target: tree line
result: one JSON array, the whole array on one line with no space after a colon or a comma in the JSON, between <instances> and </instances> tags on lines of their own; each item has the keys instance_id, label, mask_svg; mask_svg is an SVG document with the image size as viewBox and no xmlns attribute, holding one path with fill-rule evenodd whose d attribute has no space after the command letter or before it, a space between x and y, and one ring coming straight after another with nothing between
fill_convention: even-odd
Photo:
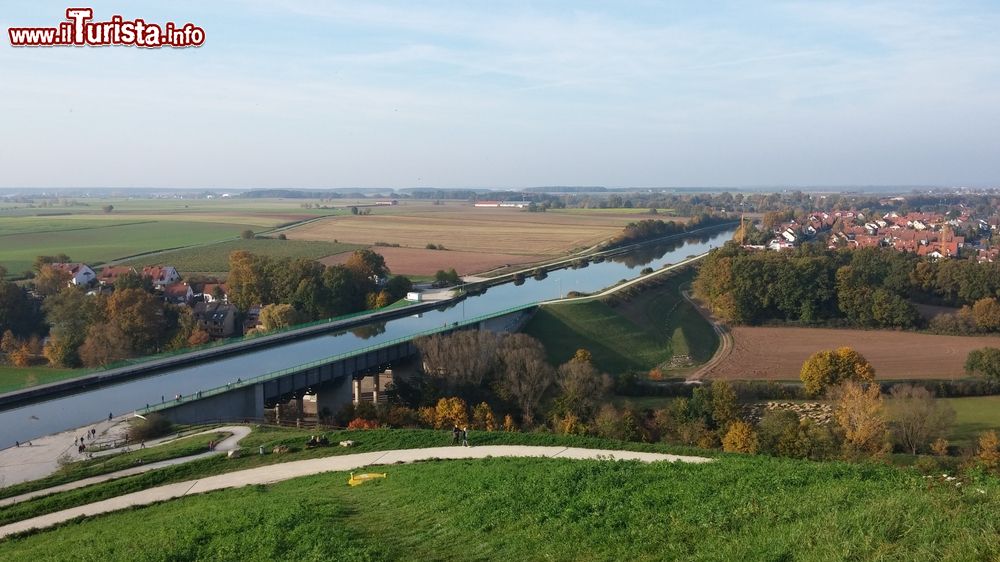
<instances>
[{"instance_id":1,"label":"tree line","mask_svg":"<svg viewBox=\"0 0 1000 562\"><path fill-rule=\"evenodd\" d=\"M711 252L702 263L694 285L695 295L705 300L723 320L736 324L757 324L767 321L787 321L808 324L836 323L875 328L910 328L923 326L923 322L912 302L969 307L935 322L940 331L956 331L952 326L957 317L968 318L967 331L994 331L1000 328L1000 264L960 260L929 261L910 254L884 248L865 248L853 250L829 250L810 243L793 250L778 252L748 250L731 243Z\"/></svg>"}]
</instances>

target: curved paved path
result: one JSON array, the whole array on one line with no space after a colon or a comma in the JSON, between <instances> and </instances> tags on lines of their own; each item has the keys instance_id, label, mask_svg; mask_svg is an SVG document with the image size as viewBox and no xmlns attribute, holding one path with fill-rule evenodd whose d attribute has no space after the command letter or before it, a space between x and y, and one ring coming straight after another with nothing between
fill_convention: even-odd
<instances>
[{"instance_id":1,"label":"curved paved path","mask_svg":"<svg viewBox=\"0 0 1000 562\"><path fill-rule=\"evenodd\" d=\"M376 465L387 465L437 459L479 459L487 457L535 457L612 460L636 460L644 462L673 461L697 463L711 462L709 458L642 452L545 446L481 446L477 447L447 447L394 450L334 456L275 464L157 487L17 522L0 527L0 538L35 528L44 528L82 516L90 516L216 490L260 484L268 484L299 477L334 471L345 471Z\"/></svg>"},{"instance_id":2,"label":"curved paved path","mask_svg":"<svg viewBox=\"0 0 1000 562\"><path fill-rule=\"evenodd\" d=\"M240 440L250 433L250 428L245 426L225 426L185 436L181 439L211 433L229 433L233 434L218 443L213 451L150 463L75 481L60 485L31 492L16 496L0 499L0 508L38 497L79 488L170 466L181 464L208 457L225 453L236 448ZM177 440L173 439L167 443Z\"/></svg>"},{"instance_id":3,"label":"curved paved path","mask_svg":"<svg viewBox=\"0 0 1000 562\"><path fill-rule=\"evenodd\" d=\"M687 377L687 381L700 381L732 352L734 345L733 337L730 331L716 320L712 313L691 297L689 290L681 291L682 296L695 308L712 327L719 338L719 346L713 356L693 373Z\"/></svg>"}]
</instances>

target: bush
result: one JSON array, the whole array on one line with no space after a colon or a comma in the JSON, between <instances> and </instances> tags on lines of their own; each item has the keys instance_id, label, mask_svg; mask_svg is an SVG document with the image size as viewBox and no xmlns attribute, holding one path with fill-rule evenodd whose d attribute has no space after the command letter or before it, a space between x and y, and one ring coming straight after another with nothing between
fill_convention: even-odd
<instances>
[{"instance_id":1,"label":"bush","mask_svg":"<svg viewBox=\"0 0 1000 562\"><path fill-rule=\"evenodd\" d=\"M351 430L358 429L364 430L377 429L379 426L378 422L374 420L370 420L362 418L355 418L347 425L347 429Z\"/></svg>"},{"instance_id":2,"label":"bush","mask_svg":"<svg viewBox=\"0 0 1000 562\"><path fill-rule=\"evenodd\" d=\"M241 238L246 240L247 239L253 239L254 237L254 233L252 230L246 229L248 230L243 230L240 235Z\"/></svg>"},{"instance_id":3,"label":"bush","mask_svg":"<svg viewBox=\"0 0 1000 562\"><path fill-rule=\"evenodd\" d=\"M164 436L171 433L173 426L172 422L162 415L157 413L153 413L148 415L145 419L139 418L134 418L131 422L131 426L129 432L130 441L135 442L141 442Z\"/></svg>"}]
</instances>

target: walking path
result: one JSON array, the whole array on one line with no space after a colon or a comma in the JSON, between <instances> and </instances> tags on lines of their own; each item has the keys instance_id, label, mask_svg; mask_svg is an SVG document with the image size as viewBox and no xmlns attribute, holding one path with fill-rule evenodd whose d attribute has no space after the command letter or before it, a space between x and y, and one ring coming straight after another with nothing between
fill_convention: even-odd
<instances>
[{"instance_id":1,"label":"walking path","mask_svg":"<svg viewBox=\"0 0 1000 562\"><path fill-rule=\"evenodd\" d=\"M137 466L105 474L79 480L7 498L0 499L0 507L11 505L41 496L81 488L87 486L170 466L181 464L208 457L226 453L237 448L240 440L250 433L250 428L245 426L226 426L184 436L187 437L212 433L229 433L233 434L218 443L214 450L199 454L175 458Z\"/></svg>"},{"instance_id":2,"label":"walking path","mask_svg":"<svg viewBox=\"0 0 1000 562\"><path fill-rule=\"evenodd\" d=\"M578 459L659 461L702 463L711 462L709 458L642 452L547 446L499 446L446 447L394 450L334 456L275 464L188 481L161 486L17 522L0 527L0 538L35 528L41 529L82 516L90 516L216 490L260 484L269 484L299 477L334 471L345 471L376 465L388 465L438 459L480 459L488 457L540 457Z\"/></svg>"},{"instance_id":3,"label":"walking path","mask_svg":"<svg viewBox=\"0 0 1000 562\"><path fill-rule=\"evenodd\" d=\"M732 351L734 344L734 340L731 332L717 321L710 311L706 309L699 303L692 299L688 291L681 291L682 296L709 322L719 338L719 346L712 358L693 373L687 377L687 381L699 381L727 357Z\"/></svg>"}]
</instances>

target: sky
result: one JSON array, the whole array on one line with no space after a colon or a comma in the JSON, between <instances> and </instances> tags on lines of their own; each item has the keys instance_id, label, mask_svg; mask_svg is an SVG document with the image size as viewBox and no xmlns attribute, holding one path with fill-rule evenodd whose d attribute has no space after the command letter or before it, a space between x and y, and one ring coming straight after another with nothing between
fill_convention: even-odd
<instances>
[{"instance_id":1,"label":"sky","mask_svg":"<svg viewBox=\"0 0 1000 562\"><path fill-rule=\"evenodd\" d=\"M200 188L479 187L511 188L548 185L628 187L693 186L750 186L1000 185L1000 1L712 2L625 0L602 2L282 0L144 2L0 0L0 187L187 187ZM9 26L55 26L70 5L93 7L97 21L116 14L149 22L195 23L205 29L206 43L201 48L153 50L130 47L12 48L6 36Z\"/></svg>"}]
</instances>

